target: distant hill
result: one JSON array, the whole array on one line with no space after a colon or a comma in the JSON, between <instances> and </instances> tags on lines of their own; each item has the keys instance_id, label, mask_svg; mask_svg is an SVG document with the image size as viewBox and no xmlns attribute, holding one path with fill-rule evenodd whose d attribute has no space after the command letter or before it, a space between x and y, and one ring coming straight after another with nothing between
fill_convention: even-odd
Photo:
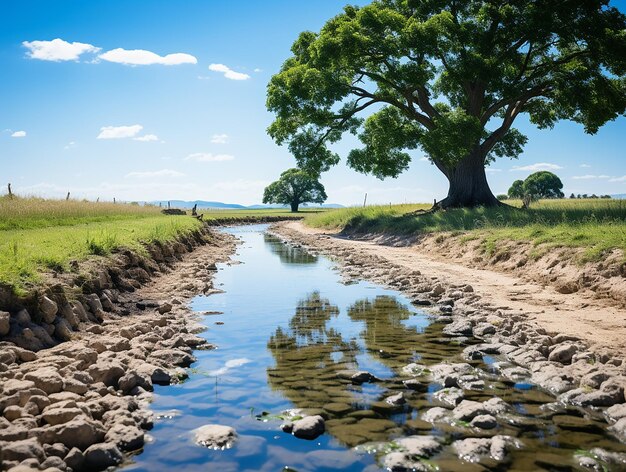
<instances>
[{"instance_id":1,"label":"distant hill","mask_svg":"<svg viewBox=\"0 0 626 472\"><path fill-rule=\"evenodd\" d=\"M221 202L196 200L197 201L168 200L170 201L165 200L159 201L144 202L154 205L160 205L166 209L168 202L173 208L191 209L196 203L199 209L271 209L290 208L286 205L256 205L246 206L238 204L225 203ZM322 208L343 208L343 206L338 204L323 204ZM319 208L319 205L309 205L307 206L303 206L303 208Z\"/></svg>"}]
</instances>

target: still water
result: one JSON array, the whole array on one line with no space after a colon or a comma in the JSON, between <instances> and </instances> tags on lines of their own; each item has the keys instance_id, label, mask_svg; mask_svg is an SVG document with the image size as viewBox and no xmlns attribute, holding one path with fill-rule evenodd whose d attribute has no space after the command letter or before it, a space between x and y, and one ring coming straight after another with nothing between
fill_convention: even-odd
<instances>
[{"instance_id":1,"label":"still water","mask_svg":"<svg viewBox=\"0 0 626 472\"><path fill-rule=\"evenodd\" d=\"M432 394L443 387L432 383L426 391L409 393L406 404L396 408L384 402L385 398L406 389L398 377L401 368L411 362L432 364L444 361L463 362L459 355L465 345L441 336L442 324L434 323L398 292L364 281L345 285L333 262L285 244L265 232L267 225L236 227L226 230L243 240L234 259L240 264L221 265L213 285L225 292L194 299L192 308L203 315L206 331L201 335L219 347L213 351L196 351L198 362L191 367L189 379L178 386L156 387L152 408L159 417L150 435L153 439L125 470L142 471L290 471L379 471L376 456L353 447L413 434L436 434L448 441L481 435L461 425L434 428L420 419L421 412L436 404ZM469 464L460 462L449 447L432 460L443 470L577 470L573 452L599 446L618 453L626 448L605 432L605 423L579 410L553 404L554 398L523 382L514 383L490 374L492 359L472 363L485 371L485 390L466 392L466 399L483 401L497 395L514 406L515 412L506 422L501 418L497 433L516 436L526 445L506 464ZM298 439L280 430L281 420L270 417L293 407L328 416L325 434L312 441ZM207 424L221 424L236 428L239 438L232 449L217 452L194 445L192 430ZM366 370L382 380L357 386L337 377L337 372L348 369Z\"/></svg>"}]
</instances>

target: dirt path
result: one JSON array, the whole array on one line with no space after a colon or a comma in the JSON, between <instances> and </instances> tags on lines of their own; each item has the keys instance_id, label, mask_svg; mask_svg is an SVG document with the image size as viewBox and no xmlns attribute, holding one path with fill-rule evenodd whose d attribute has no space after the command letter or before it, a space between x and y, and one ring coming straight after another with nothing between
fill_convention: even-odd
<instances>
[{"instance_id":1,"label":"dirt path","mask_svg":"<svg viewBox=\"0 0 626 472\"><path fill-rule=\"evenodd\" d=\"M504 313L523 314L550 332L559 333L578 337L586 341L595 348L607 348L613 351L624 351L626 347L626 310L611 306L610 301L592 299L582 294L560 294L552 287L526 281L514 275L482 269L477 269L446 261L432 253L426 254L420 251L419 246L397 247L381 245L374 242L346 239L333 234L307 227L300 222L289 222L285 226L290 230L318 239L324 239L339 247L347 248L354 247L376 256L384 258L395 264L446 281L471 284L477 294L482 296L483 301L497 307Z\"/></svg>"}]
</instances>

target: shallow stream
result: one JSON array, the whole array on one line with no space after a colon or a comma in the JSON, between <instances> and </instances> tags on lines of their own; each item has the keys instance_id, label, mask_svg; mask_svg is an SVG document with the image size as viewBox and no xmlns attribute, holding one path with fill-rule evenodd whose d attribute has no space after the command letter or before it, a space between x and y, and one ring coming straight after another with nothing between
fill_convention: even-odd
<instances>
[{"instance_id":1,"label":"shallow stream","mask_svg":"<svg viewBox=\"0 0 626 472\"><path fill-rule=\"evenodd\" d=\"M444 361L465 362L459 354L471 340L460 341L442 336L442 326L415 307L401 293L364 281L346 285L332 260L306 253L265 233L267 225L236 227L227 231L242 239L234 264L220 266L213 285L225 292L195 299L192 306L202 317L207 329L202 335L219 349L195 352L198 362L191 367L189 379L177 386L156 387L152 408L159 417L150 435L153 439L125 470L139 471L175 470L180 471L215 470L220 472L241 471L378 471L377 456L362 444L388 441L412 434L431 434L444 437L447 444L456 439L504 434L519 438L524 448L513 451L507 463L484 461L480 464L462 462L448 446L429 463L443 471L520 470L577 470L576 451L600 447L613 452L626 452L626 447L606 432L606 424L596 415L554 403L554 398L525 382L504 380L493 373L495 364L503 359L489 358L471 364L483 370L484 388L465 391L465 399L484 401L496 395L513 406L513 411L499 417L497 430L481 431L462 423L433 426L420 418L430 406L443 406L433 394L444 387L433 382L423 391L410 391L401 383L400 368L412 362L430 365ZM291 408L302 408L327 417L325 434L310 442L280 431L281 419L271 417ZM232 449L213 451L193 444L192 430L207 424L222 424L236 428L239 438ZM343 370L367 370L381 381L356 386L336 374ZM393 407L383 399L403 390L408 403Z\"/></svg>"}]
</instances>

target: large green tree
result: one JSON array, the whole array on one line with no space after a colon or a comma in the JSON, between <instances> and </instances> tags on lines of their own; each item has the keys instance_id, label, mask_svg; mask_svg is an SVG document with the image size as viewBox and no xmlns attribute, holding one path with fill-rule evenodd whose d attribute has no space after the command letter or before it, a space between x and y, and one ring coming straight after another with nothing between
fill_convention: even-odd
<instances>
[{"instance_id":1,"label":"large green tree","mask_svg":"<svg viewBox=\"0 0 626 472\"><path fill-rule=\"evenodd\" d=\"M282 173L279 179L268 186L264 189L263 203L270 204L284 204L290 206L292 212L297 212L301 203L317 203L322 204L327 198L324 187L316 177L300 169L293 168L287 170Z\"/></svg>"},{"instance_id":2,"label":"large green tree","mask_svg":"<svg viewBox=\"0 0 626 472\"><path fill-rule=\"evenodd\" d=\"M499 204L488 186L484 167L497 157L517 157L528 139L512 126L518 116L525 113L539 128L549 128L562 118L581 123L587 133L595 133L603 124L625 113L626 105L626 17L605 0L376 0L364 7L345 6L344 12L328 21L319 33L303 32L292 46L292 54L268 85L267 108L277 116L267 131L279 145L287 142L300 167L318 174L339 162L339 155L330 148L347 132L358 135L363 146L348 153L347 164L358 171L380 177L395 177L408 168L411 158L407 151L420 148L449 181L448 195L438 206L449 207Z\"/></svg>"},{"instance_id":3,"label":"large green tree","mask_svg":"<svg viewBox=\"0 0 626 472\"><path fill-rule=\"evenodd\" d=\"M532 174L527 177L523 184L523 190L524 194L536 199L544 198L548 199L565 197L563 191L562 193L563 186L562 182L558 176L548 171L540 171Z\"/></svg>"}]
</instances>

